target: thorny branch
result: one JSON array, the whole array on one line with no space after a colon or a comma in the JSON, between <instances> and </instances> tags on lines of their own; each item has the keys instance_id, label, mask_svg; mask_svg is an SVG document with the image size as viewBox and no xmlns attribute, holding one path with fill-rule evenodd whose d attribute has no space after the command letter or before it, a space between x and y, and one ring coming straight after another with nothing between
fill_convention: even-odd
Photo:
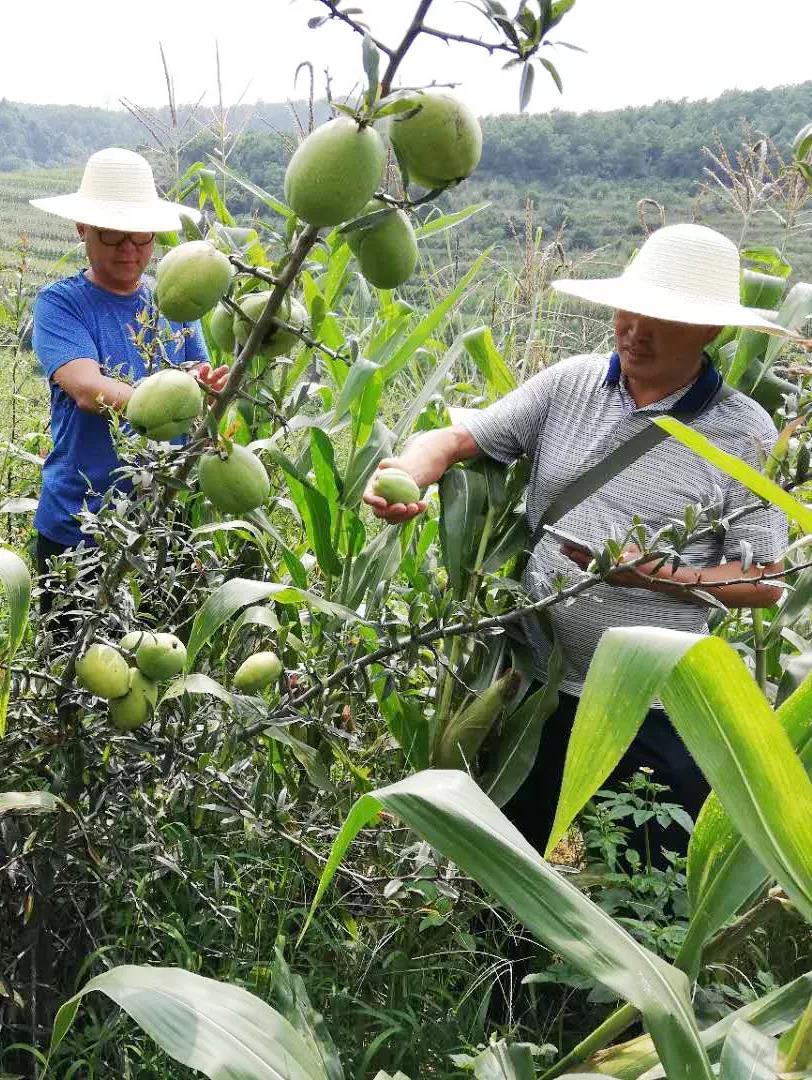
<instances>
[{"instance_id":1,"label":"thorny branch","mask_svg":"<svg viewBox=\"0 0 812 1080\"><path fill-rule=\"evenodd\" d=\"M328 19L336 19L347 25L356 33L364 37L368 36L368 29L361 23L351 17L351 16L340 10L338 0L319 0L330 12ZM374 38L370 38L379 50L389 57L393 56L393 50L382 42Z\"/></svg>"},{"instance_id":2,"label":"thorny branch","mask_svg":"<svg viewBox=\"0 0 812 1080\"><path fill-rule=\"evenodd\" d=\"M515 608L504 614L478 620L461 620L419 632L413 631L361 657L355 658L334 671L326 680L322 680L300 695L289 694L264 719L244 727L238 736L243 741L247 741L263 730L268 724L285 716L297 716L300 709L315 698L343 682L347 678L410 648L428 646L440 639L500 631L548 608L579 596L619 570L635 572L639 566L659 561L664 564L672 558L671 553L649 550L628 561L615 560L611 566L599 572L584 572L579 580L530 604ZM714 589L733 584L743 584L780 579L812 565L812 561L779 571L764 573L757 578L741 576L713 582ZM763 507L762 500L744 506L729 516L728 521L736 521ZM715 535L715 525L693 531L694 541ZM678 583L688 596L697 593L697 584ZM654 580L653 576L638 572L642 582Z\"/></svg>"}]
</instances>

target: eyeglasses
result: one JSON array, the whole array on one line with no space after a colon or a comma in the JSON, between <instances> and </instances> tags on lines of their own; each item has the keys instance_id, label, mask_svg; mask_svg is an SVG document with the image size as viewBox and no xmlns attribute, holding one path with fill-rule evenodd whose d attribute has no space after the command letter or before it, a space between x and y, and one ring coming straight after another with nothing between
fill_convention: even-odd
<instances>
[{"instance_id":1,"label":"eyeglasses","mask_svg":"<svg viewBox=\"0 0 812 1080\"><path fill-rule=\"evenodd\" d=\"M100 241L104 246L115 247L121 246L125 241L129 240L137 247L144 247L150 244L154 239L155 234L152 232L125 232L117 230L103 229L94 228Z\"/></svg>"}]
</instances>

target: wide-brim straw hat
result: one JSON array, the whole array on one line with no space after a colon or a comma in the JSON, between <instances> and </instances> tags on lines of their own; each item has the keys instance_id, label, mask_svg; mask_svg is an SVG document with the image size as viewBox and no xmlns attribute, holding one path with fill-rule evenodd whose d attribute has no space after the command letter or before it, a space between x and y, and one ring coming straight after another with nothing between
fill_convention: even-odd
<instances>
[{"instance_id":1,"label":"wide-brim straw hat","mask_svg":"<svg viewBox=\"0 0 812 1080\"><path fill-rule=\"evenodd\" d=\"M551 283L557 291L589 302L670 322L708 326L739 326L785 335L792 333L772 320L775 313L747 307L740 303L740 263L738 249L727 237L713 229L695 224L677 224L663 227L649 236L633 260L620 276L603 279L560 279Z\"/></svg>"},{"instance_id":2,"label":"wide-brim straw hat","mask_svg":"<svg viewBox=\"0 0 812 1080\"><path fill-rule=\"evenodd\" d=\"M99 228L133 232L167 232L182 228L181 213L197 221L201 216L198 210L159 198L151 167L145 158L130 150L114 147L96 152L88 159L79 190L73 193L30 200L31 205L60 217Z\"/></svg>"}]
</instances>

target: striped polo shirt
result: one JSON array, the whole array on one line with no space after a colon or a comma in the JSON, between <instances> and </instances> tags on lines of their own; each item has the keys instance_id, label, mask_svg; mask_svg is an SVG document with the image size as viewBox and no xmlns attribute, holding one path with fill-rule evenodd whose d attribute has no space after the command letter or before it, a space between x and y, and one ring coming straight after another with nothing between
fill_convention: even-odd
<instances>
[{"instance_id":1,"label":"striped polo shirt","mask_svg":"<svg viewBox=\"0 0 812 1080\"><path fill-rule=\"evenodd\" d=\"M583 354L555 364L482 411L465 410L461 422L484 454L505 464L525 456L532 466L527 495L528 524L534 531L547 507L574 480L676 404L686 387L646 407L637 408L623 381L608 380L609 357ZM754 500L753 494L672 438L664 440L566 514L555 524L591 545L601 547L608 538L626 533L636 514L651 531L681 519L687 505L712 502L718 489L723 493L725 515ZM648 625L706 634L708 606L645 590L599 583L570 603L555 604L548 610L567 662L563 690L578 695L601 634L610 627ZM712 404L690 424L720 448L759 468L759 449L769 452L778 434L770 417L758 404L740 392ZM725 536L695 541L683 551L684 563L699 567L742 558L742 540L752 545L754 562L764 564L778 560L787 544L787 522L783 513L767 505L732 523ZM543 536L529 557L524 584L533 599L549 594L561 578L573 583L582 572L561 553L559 542ZM542 674L549 647L533 621L530 631Z\"/></svg>"}]
</instances>

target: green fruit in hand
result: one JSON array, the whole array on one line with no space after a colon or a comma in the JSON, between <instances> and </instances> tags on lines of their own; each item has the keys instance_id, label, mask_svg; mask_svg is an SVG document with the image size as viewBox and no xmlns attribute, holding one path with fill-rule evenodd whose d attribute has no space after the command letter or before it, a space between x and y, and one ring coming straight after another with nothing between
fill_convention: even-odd
<instances>
[{"instance_id":1,"label":"green fruit in hand","mask_svg":"<svg viewBox=\"0 0 812 1080\"><path fill-rule=\"evenodd\" d=\"M358 215L381 182L386 160L386 150L380 135L369 126L361 127L351 118L341 117L326 123L315 130L300 144L287 167L284 183L285 198L298 217L317 227L336 225Z\"/></svg>"},{"instance_id":2,"label":"green fruit in hand","mask_svg":"<svg viewBox=\"0 0 812 1080\"><path fill-rule=\"evenodd\" d=\"M233 355L236 340L233 327L233 313L224 305L218 303L210 317L209 324L209 333L220 351L230 356Z\"/></svg>"},{"instance_id":3,"label":"green fruit in hand","mask_svg":"<svg viewBox=\"0 0 812 1080\"><path fill-rule=\"evenodd\" d=\"M77 678L81 686L96 696L109 699L120 698L128 692L129 680L129 669L125 659L117 649L102 643L93 643L81 658L77 660L75 669Z\"/></svg>"},{"instance_id":4,"label":"green fruit in hand","mask_svg":"<svg viewBox=\"0 0 812 1080\"><path fill-rule=\"evenodd\" d=\"M113 726L122 731L132 730L148 721L153 714L157 701L157 686L136 668L128 669L129 688L125 696L110 702L110 718Z\"/></svg>"},{"instance_id":5,"label":"green fruit in hand","mask_svg":"<svg viewBox=\"0 0 812 1080\"><path fill-rule=\"evenodd\" d=\"M206 240L195 240L180 244L166 253L157 266L154 295L160 311L166 318L178 322L191 322L199 318L214 307L227 291L232 278L232 267L227 257Z\"/></svg>"},{"instance_id":6,"label":"green fruit in hand","mask_svg":"<svg viewBox=\"0 0 812 1080\"><path fill-rule=\"evenodd\" d=\"M407 504L419 502L420 497L420 490L413 477L404 471L396 468L387 468L378 470L373 482L373 493L383 498L389 504L400 503Z\"/></svg>"},{"instance_id":7,"label":"green fruit in hand","mask_svg":"<svg viewBox=\"0 0 812 1080\"><path fill-rule=\"evenodd\" d=\"M402 210L389 208L388 212L377 222L369 227L352 230L346 234L349 247L357 257L362 274L373 285L379 288L391 289L405 282L412 275L419 257L415 235L408 217ZM385 208L386 204L373 199L364 209L363 214L370 214Z\"/></svg>"},{"instance_id":8,"label":"green fruit in hand","mask_svg":"<svg viewBox=\"0 0 812 1080\"><path fill-rule=\"evenodd\" d=\"M482 147L482 133L478 120L468 107L451 94L445 92L428 91L417 94L409 93L423 107L414 115L393 116L389 128L389 134L398 157L405 165L411 181L430 189L441 187L469 176L475 169L480 159Z\"/></svg>"},{"instance_id":9,"label":"green fruit in hand","mask_svg":"<svg viewBox=\"0 0 812 1080\"><path fill-rule=\"evenodd\" d=\"M225 458L218 452L208 452L199 462L199 479L200 487L207 499L219 509L227 513L238 514L245 513L262 505L270 495L270 481L264 465L256 455L246 448L234 443Z\"/></svg>"},{"instance_id":10,"label":"green fruit in hand","mask_svg":"<svg viewBox=\"0 0 812 1080\"><path fill-rule=\"evenodd\" d=\"M239 667L233 678L233 687L243 693L256 693L279 679L282 672L282 663L276 654L271 651L260 651L248 657Z\"/></svg>"},{"instance_id":11,"label":"green fruit in hand","mask_svg":"<svg viewBox=\"0 0 812 1080\"><path fill-rule=\"evenodd\" d=\"M141 381L135 389L127 404L126 418L137 432L157 441L166 441L187 433L203 410L203 395L195 379L190 375L180 370L169 368L158 372Z\"/></svg>"},{"instance_id":12,"label":"green fruit in hand","mask_svg":"<svg viewBox=\"0 0 812 1080\"><path fill-rule=\"evenodd\" d=\"M141 630L132 630L125 635L120 641L118 647L125 652L135 653L140 646L146 642L155 640L155 634L149 631Z\"/></svg>"},{"instance_id":13,"label":"green fruit in hand","mask_svg":"<svg viewBox=\"0 0 812 1080\"><path fill-rule=\"evenodd\" d=\"M168 633L158 633L143 642L136 651L136 665L152 681L162 681L173 677L181 672L185 666L187 655L185 646L175 635Z\"/></svg>"},{"instance_id":14,"label":"green fruit in hand","mask_svg":"<svg viewBox=\"0 0 812 1080\"><path fill-rule=\"evenodd\" d=\"M237 342L242 346L246 343L254 325L262 315L271 295L271 291L262 291L248 294L237 301L246 318L235 314L233 322L233 331ZM295 333L283 329L274 322L263 339L259 355L273 358L290 352L301 342ZM279 320L301 329L307 324L307 312L303 305L295 298L286 296L279 310Z\"/></svg>"}]
</instances>

